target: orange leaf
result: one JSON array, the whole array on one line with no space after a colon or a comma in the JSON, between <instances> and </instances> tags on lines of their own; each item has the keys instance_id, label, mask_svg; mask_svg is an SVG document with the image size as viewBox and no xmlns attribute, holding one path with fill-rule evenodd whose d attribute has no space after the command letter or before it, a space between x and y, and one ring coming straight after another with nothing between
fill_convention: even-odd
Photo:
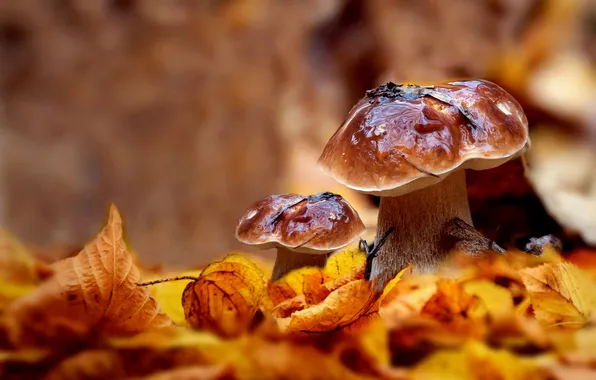
<instances>
[{"instance_id":1,"label":"orange leaf","mask_svg":"<svg viewBox=\"0 0 596 380\"><path fill-rule=\"evenodd\" d=\"M278 327L285 332L323 332L336 330L352 323L365 313L370 310L377 297L369 282L363 279L348 282L348 283L334 290L319 304L294 312L288 317L282 317L277 319Z\"/></svg>"},{"instance_id":2,"label":"orange leaf","mask_svg":"<svg viewBox=\"0 0 596 380\"><path fill-rule=\"evenodd\" d=\"M206 267L197 280L188 284L185 289L182 296L182 302L186 318L189 324L195 328L213 331L222 336L231 337L240 335L248 328L261 304L265 291L264 277L261 269L249 260L241 255L232 254L225 257L222 261L213 263Z\"/></svg>"},{"instance_id":3,"label":"orange leaf","mask_svg":"<svg viewBox=\"0 0 596 380\"><path fill-rule=\"evenodd\" d=\"M453 280L441 279L437 283L437 291L427 302L421 310L421 315L430 317L444 325L447 326L463 335L477 335L483 332L482 329L483 325L472 319L469 313L475 305L479 302L477 298L467 293L461 284Z\"/></svg>"},{"instance_id":4,"label":"orange leaf","mask_svg":"<svg viewBox=\"0 0 596 380\"><path fill-rule=\"evenodd\" d=\"M14 345L52 344L82 337L92 332L110 335L124 335L133 334L144 330L171 326L172 322L160 309L157 303L151 296L148 289L136 285L140 278L140 274L122 238L122 221L116 207L112 205L109 212L109 218L107 224L94 240L85 246L77 256L59 261L52 265L55 274L32 293L15 301L7 311L5 320L9 328L10 338Z\"/></svg>"},{"instance_id":5,"label":"orange leaf","mask_svg":"<svg viewBox=\"0 0 596 380\"><path fill-rule=\"evenodd\" d=\"M269 280L267 287L267 293L274 306L279 304L284 301L295 297L300 294L304 294L305 298L308 303L317 303L329 293L324 290L323 285L329 279L320 268L312 267L305 267L289 272L277 281L273 281Z\"/></svg>"},{"instance_id":6,"label":"orange leaf","mask_svg":"<svg viewBox=\"0 0 596 380\"><path fill-rule=\"evenodd\" d=\"M436 293L438 277L433 275L424 275L422 276L412 276L399 281L386 295L381 301L380 310L380 314L389 326L392 326L400 320L405 317L413 315L418 315L426 303Z\"/></svg>"}]
</instances>

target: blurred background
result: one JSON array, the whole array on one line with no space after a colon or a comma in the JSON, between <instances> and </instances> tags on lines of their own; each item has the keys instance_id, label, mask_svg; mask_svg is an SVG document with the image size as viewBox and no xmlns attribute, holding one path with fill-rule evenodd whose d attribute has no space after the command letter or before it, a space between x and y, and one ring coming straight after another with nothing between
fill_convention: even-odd
<instances>
[{"instance_id":1,"label":"blurred background","mask_svg":"<svg viewBox=\"0 0 596 380\"><path fill-rule=\"evenodd\" d=\"M563 238L566 251L596 244L596 0L51 0L0 0L0 225L49 258L65 257L95 235L105 220L109 203L114 202L124 215L128 238L144 263L176 267L202 264L233 249L245 249L234 238L234 226L247 207L265 195L288 192L308 194L326 190L343 194L360 213L370 229L374 230L376 199L349 191L318 171L316 161L326 142L365 91L387 81L423 83L465 78L484 78L498 83L519 99L528 115L533 143L526 177L519 159L493 170L467 173L470 201L476 228L506 247L523 247L529 238L551 233Z\"/></svg>"}]
</instances>

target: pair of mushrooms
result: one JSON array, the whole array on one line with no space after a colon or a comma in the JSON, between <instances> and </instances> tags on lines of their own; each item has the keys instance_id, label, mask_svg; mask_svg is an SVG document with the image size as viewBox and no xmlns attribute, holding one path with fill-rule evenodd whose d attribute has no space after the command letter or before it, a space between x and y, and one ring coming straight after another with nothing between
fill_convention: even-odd
<instances>
[{"instance_id":1,"label":"pair of mushrooms","mask_svg":"<svg viewBox=\"0 0 596 380\"><path fill-rule=\"evenodd\" d=\"M375 243L375 257L371 258L370 279L375 280L375 290L380 291L405 265L412 263L416 272L433 272L440 265L453 245L445 243L446 228L451 230L450 237L459 236L453 229L473 229L467 195L464 169L483 170L493 168L520 156L530 144L527 119L519 103L501 87L485 80L470 80L444 83L428 86L386 84L370 91L353 107L345 121L327 143L319 160L319 167L343 185L363 193L381 197ZM308 196L285 194L266 197L251 207L241 219L236 231L237 240L247 244L257 245L264 249L277 247L278 253L271 280L276 280L289 271L304 266L323 266L329 254L355 241L364 231L364 226L357 213L341 196L329 192Z\"/></svg>"}]
</instances>

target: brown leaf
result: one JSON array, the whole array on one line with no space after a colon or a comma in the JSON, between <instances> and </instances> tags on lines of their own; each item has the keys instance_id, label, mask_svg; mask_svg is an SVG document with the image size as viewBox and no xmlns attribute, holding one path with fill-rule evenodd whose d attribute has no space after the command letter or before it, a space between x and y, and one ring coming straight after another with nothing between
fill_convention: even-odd
<instances>
[{"instance_id":1,"label":"brown leaf","mask_svg":"<svg viewBox=\"0 0 596 380\"><path fill-rule=\"evenodd\" d=\"M263 273L259 267L243 256L234 254L226 256L222 261L213 263L206 267L197 280L188 284L185 289L182 296L182 302L187 322L193 327L199 329L206 329L226 337L233 337L242 334L250 325L265 296L265 285Z\"/></svg>"},{"instance_id":2,"label":"brown leaf","mask_svg":"<svg viewBox=\"0 0 596 380\"><path fill-rule=\"evenodd\" d=\"M51 345L85 337L90 334L123 335L133 334L144 330L171 326L171 321L160 309L156 301L151 297L148 289L136 285L140 278L139 270L135 266L122 238L122 221L116 207L111 205L107 224L94 240L85 246L77 256L59 261L52 265L55 272L54 276L40 286L32 293L14 302L7 311L5 321L8 327L11 342L16 345Z\"/></svg>"}]
</instances>

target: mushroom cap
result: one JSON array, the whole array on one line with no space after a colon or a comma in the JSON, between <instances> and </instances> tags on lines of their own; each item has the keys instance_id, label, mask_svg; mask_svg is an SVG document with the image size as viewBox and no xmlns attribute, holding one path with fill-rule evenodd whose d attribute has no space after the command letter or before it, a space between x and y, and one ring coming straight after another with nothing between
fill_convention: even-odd
<instances>
[{"instance_id":1,"label":"mushroom cap","mask_svg":"<svg viewBox=\"0 0 596 380\"><path fill-rule=\"evenodd\" d=\"M281 246L296 252L316 254L322 254L331 252L346 246L358 238L364 232L365 227L357 212L339 195L328 192L307 196L292 194L272 195L264 198L249 208L240 220L236 230L236 238L242 243L258 246L262 249L266 249Z\"/></svg>"},{"instance_id":2,"label":"mushroom cap","mask_svg":"<svg viewBox=\"0 0 596 380\"><path fill-rule=\"evenodd\" d=\"M530 144L527 119L519 103L506 91L494 83L482 80L469 80L438 84L433 86L397 85L390 83L370 91L353 107L345 121L327 143L318 162L321 169L344 185L361 192L382 196L397 196L438 183L454 171L462 169L484 170L498 166L520 155Z\"/></svg>"}]
</instances>

